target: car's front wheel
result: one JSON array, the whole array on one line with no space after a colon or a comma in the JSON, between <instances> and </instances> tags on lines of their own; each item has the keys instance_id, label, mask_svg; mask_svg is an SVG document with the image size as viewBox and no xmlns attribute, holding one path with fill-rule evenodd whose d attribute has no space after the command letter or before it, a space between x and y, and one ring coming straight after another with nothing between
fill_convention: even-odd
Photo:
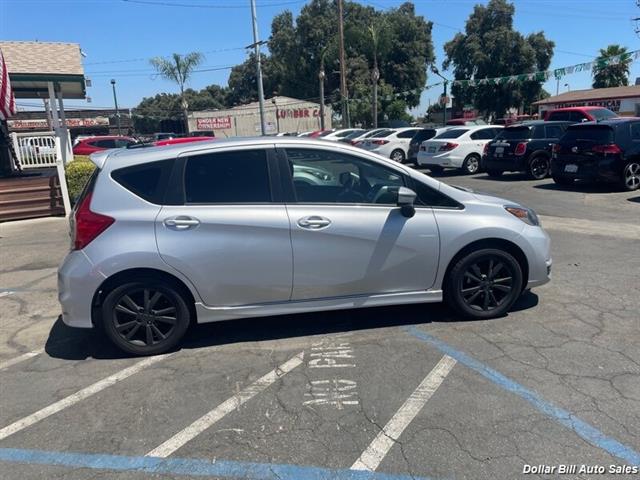
<instances>
[{"instance_id":1,"label":"car's front wheel","mask_svg":"<svg viewBox=\"0 0 640 480\"><path fill-rule=\"evenodd\" d=\"M390 159L394 161L399 163L403 163L405 159L405 154L403 150L399 149L396 149L391 152Z\"/></svg>"},{"instance_id":2,"label":"car's front wheel","mask_svg":"<svg viewBox=\"0 0 640 480\"><path fill-rule=\"evenodd\" d=\"M542 155L538 155L532 159L529 163L528 173L531 178L537 180L541 180L545 178L549 175L550 171L550 163L547 157Z\"/></svg>"},{"instance_id":3,"label":"car's front wheel","mask_svg":"<svg viewBox=\"0 0 640 480\"><path fill-rule=\"evenodd\" d=\"M464 161L461 169L464 173L469 174L477 174L480 170L480 164L481 158L476 154L469 154Z\"/></svg>"},{"instance_id":4,"label":"car's front wheel","mask_svg":"<svg viewBox=\"0 0 640 480\"><path fill-rule=\"evenodd\" d=\"M469 253L458 259L451 269L445 281L445 299L449 306L465 318L471 318L484 319L502 316L506 313L521 294L523 282L522 270L516 259L508 252L498 249L486 248Z\"/></svg>"},{"instance_id":5,"label":"car's front wheel","mask_svg":"<svg viewBox=\"0 0 640 480\"><path fill-rule=\"evenodd\" d=\"M188 328L190 321L190 314L184 294L178 286L170 282L147 277L142 277L134 280L129 280L112 289L105 297L101 307L101 321L103 329L111 341L122 350L133 355L151 355L163 353L171 349L182 339Z\"/></svg>"}]
</instances>

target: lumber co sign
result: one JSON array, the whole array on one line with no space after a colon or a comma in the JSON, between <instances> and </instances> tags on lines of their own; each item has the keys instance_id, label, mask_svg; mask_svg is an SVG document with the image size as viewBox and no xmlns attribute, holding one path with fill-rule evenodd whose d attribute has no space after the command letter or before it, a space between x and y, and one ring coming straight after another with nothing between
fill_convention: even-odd
<instances>
[{"instance_id":1,"label":"lumber co sign","mask_svg":"<svg viewBox=\"0 0 640 480\"><path fill-rule=\"evenodd\" d=\"M295 109L278 109L277 114L278 119L290 118L302 118L319 117L320 113L318 108L299 108Z\"/></svg>"},{"instance_id":2,"label":"lumber co sign","mask_svg":"<svg viewBox=\"0 0 640 480\"><path fill-rule=\"evenodd\" d=\"M228 117L210 117L196 118L196 126L197 130L214 130L231 129L231 117L227 116Z\"/></svg>"}]
</instances>

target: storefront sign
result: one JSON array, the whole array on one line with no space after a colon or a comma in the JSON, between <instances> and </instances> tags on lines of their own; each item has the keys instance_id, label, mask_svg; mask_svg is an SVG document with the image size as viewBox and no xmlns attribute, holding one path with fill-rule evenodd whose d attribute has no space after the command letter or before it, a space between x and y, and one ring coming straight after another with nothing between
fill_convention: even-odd
<instances>
[{"instance_id":1,"label":"storefront sign","mask_svg":"<svg viewBox=\"0 0 640 480\"><path fill-rule=\"evenodd\" d=\"M620 110L621 100L617 99L607 99L603 100L581 101L567 103L557 104L555 108L579 107L584 106L594 106L606 108L614 112L619 112Z\"/></svg>"},{"instance_id":2,"label":"storefront sign","mask_svg":"<svg viewBox=\"0 0 640 480\"><path fill-rule=\"evenodd\" d=\"M49 129L47 119L29 119L27 120L8 120L8 126L13 130L45 130ZM106 117L94 117L90 118L70 118L66 119L66 124L68 128L96 127L101 126L109 126L109 119Z\"/></svg>"},{"instance_id":3,"label":"storefront sign","mask_svg":"<svg viewBox=\"0 0 640 480\"><path fill-rule=\"evenodd\" d=\"M318 108L296 108L292 109L278 109L277 114L278 118L282 119L287 118L302 118L319 117L320 113Z\"/></svg>"},{"instance_id":4,"label":"storefront sign","mask_svg":"<svg viewBox=\"0 0 640 480\"><path fill-rule=\"evenodd\" d=\"M214 130L231 129L231 117L227 116L228 117L208 117L196 118L196 130Z\"/></svg>"}]
</instances>

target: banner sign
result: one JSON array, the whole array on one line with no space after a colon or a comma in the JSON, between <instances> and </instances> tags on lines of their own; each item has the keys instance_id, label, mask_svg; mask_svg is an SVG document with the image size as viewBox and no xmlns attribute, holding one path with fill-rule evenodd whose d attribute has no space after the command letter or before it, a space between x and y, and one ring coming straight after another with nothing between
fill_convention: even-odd
<instances>
[{"instance_id":1,"label":"banner sign","mask_svg":"<svg viewBox=\"0 0 640 480\"><path fill-rule=\"evenodd\" d=\"M96 127L103 126L109 126L109 117L93 117L91 118L70 118L66 119L66 124L68 128ZM10 120L7 122L9 127L14 130L32 130L30 129L45 130L49 129L47 119L27 119L25 120Z\"/></svg>"},{"instance_id":2,"label":"banner sign","mask_svg":"<svg viewBox=\"0 0 640 480\"><path fill-rule=\"evenodd\" d=\"M230 129L232 124L231 117L227 116L228 117L208 117L196 118L196 130L217 130Z\"/></svg>"}]
</instances>

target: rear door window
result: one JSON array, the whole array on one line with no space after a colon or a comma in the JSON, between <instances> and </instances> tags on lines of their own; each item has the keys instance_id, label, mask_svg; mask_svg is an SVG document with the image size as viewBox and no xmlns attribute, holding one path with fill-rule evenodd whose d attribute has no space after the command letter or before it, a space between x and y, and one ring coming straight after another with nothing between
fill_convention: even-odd
<instances>
[{"instance_id":1,"label":"rear door window","mask_svg":"<svg viewBox=\"0 0 640 480\"><path fill-rule=\"evenodd\" d=\"M403 131L399 133L398 132L397 138L401 138L405 139L407 138L411 138L416 134L417 130L406 130L408 131Z\"/></svg>"},{"instance_id":2,"label":"rear door window","mask_svg":"<svg viewBox=\"0 0 640 480\"><path fill-rule=\"evenodd\" d=\"M207 204L242 203L266 203L272 201L267 156L266 150L259 149L225 152L219 152L189 157L186 164L184 179L186 203Z\"/></svg>"},{"instance_id":3,"label":"rear door window","mask_svg":"<svg viewBox=\"0 0 640 480\"><path fill-rule=\"evenodd\" d=\"M162 204L167 183L174 161L173 159L165 160L127 167L115 170L111 174L112 178L122 186L136 195L151 203L158 204Z\"/></svg>"},{"instance_id":4,"label":"rear door window","mask_svg":"<svg viewBox=\"0 0 640 480\"><path fill-rule=\"evenodd\" d=\"M463 128L454 128L443 132L434 138L437 139L450 139L457 138L461 136L469 131L469 129Z\"/></svg>"}]
</instances>

